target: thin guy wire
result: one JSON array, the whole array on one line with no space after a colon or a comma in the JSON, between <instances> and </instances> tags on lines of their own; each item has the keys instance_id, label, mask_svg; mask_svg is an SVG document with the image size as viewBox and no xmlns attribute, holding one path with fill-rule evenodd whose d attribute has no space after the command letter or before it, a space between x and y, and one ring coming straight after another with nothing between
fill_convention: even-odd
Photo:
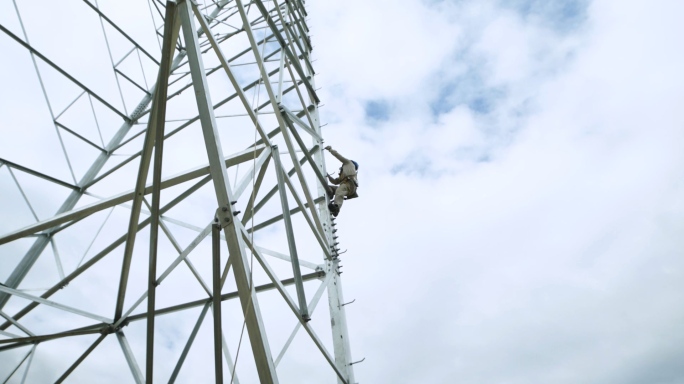
<instances>
[{"instance_id":1,"label":"thin guy wire","mask_svg":"<svg viewBox=\"0 0 684 384\"><path fill-rule=\"evenodd\" d=\"M252 245L250 248L251 259L250 257L250 294L248 308L248 312L252 300L252 296L251 292L253 287L253 275L254 247L255 247L254 240L254 230L250 234L250 241ZM237 349L233 371L231 378L231 384L233 383L234 378L237 368L239 354L246 324L246 318L248 314L247 312L244 318L239 341ZM252 193L255 193L256 159L256 150L253 154L252 189ZM253 98L252 109L256 104L258 107L260 88L261 82L259 82L255 88L255 94ZM252 228L254 226L254 206L252 203L250 219ZM255 125L254 136L254 142L253 147L256 147L257 137L257 130ZM262 57L265 45L264 43L262 46ZM256 103L255 105L254 99L256 96ZM253 295L257 295L255 291Z\"/></svg>"}]
</instances>

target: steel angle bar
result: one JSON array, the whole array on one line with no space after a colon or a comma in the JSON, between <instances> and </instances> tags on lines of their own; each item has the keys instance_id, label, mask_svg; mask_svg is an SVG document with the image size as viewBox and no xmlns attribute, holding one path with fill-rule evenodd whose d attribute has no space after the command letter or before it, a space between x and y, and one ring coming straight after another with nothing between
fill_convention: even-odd
<instances>
[{"instance_id":1,"label":"steel angle bar","mask_svg":"<svg viewBox=\"0 0 684 384\"><path fill-rule=\"evenodd\" d=\"M210 295L210 291L208 286L201 277L201 276L187 256L203 239L209 232L209 226L200 232L200 233L188 246L185 250L182 249L166 224L161 216L160 225L165 234L179 253L178 260L182 257L182 261L184 261L192 273L206 292ZM157 284L160 284L163 279L170 271L167 268L168 273L166 271L157 279ZM174 260L174 269L177 264Z\"/></svg>"},{"instance_id":2,"label":"steel angle bar","mask_svg":"<svg viewBox=\"0 0 684 384\"><path fill-rule=\"evenodd\" d=\"M288 199L283 179L282 166L277 146L273 146L272 150L278 185L278 187L283 213L283 221L284 221L288 247L291 259L291 263L299 305L299 313L305 321L310 320L306 300L305 292L303 286L299 261L291 218L289 214L289 208Z\"/></svg>"},{"instance_id":3,"label":"steel angle bar","mask_svg":"<svg viewBox=\"0 0 684 384\"><path fill-rule=\"evenodd\" d=\"M277 102L280 103L282 102L283 92L282 94L283 79L285 60L285 55L280 54L280 58L279 62L278 83L278 90L276 98Z\"/></svg>"},{"instance_id":4,"label":"steel angle bar","mask_svg":"<svg viewBox=\"0 0 684 384\"><path fill-rule=\"evenodd\" d=\"M127 236L125 233L105 248L52 287L40 297L46 299L64 287L82 273L105 257L122 244L123 244ZM195 192L211 180L210 176L207 176L178 196L166 205L160 210L162 214L172 208L191 194ZM36 307L39 303L32 302L12 317L17 321ZM140 230L149 224L151 220L147 218L139 225L138 230ZM0 325L0 329L7 329L12 323L6 322Z\"/></svg>"},{"instance_id":5,"label":"steel angle bar","mask_svg":"<svg viewBox=\"0 0 684 384\"><path fill-rule=\"evenodd\" d=\"M331 257L330 253L329 244L327 237L324 237L324 231L318 229L313 220L309 216L305 209L308 204L304 204L298 194L289 178L285 176L284 180L291 192L291 193L311 230L315 236L325 254L329 257ZM320 197L314 200L314 204L319 203L324 201L324 197ZM281 168L280 172L284 172Z\"/></svg>"},{"instance_id":6,"label":"steel angle bar","mask_svg":"<svg viewBox=\"0 0 684 384\"><path fill-rule=\"evenodd\" d=\"M13 318L6 314L4 311L0 310L0 316L1 316L11 323L16 327L29 336L34 336L36 335L23 326Z\"/></svg>"},{"instance_id":7,"label":"steel angle bar","mask_svg":"<svg viewBox=\"0 0 684 384\"><path fill-rule=\"evenodd\" d=\"M105 333L98 337L95 341L68 369L59 377L55 383L56 384L62 383L87 357L106 337L108 335Z\"/></svg>"},{"instance_id":8,"label":"steel angle bar","mask_svg":"<svg viewBox=\"0 0 684 384\"><path fill-rule=\"evenodd\" d=\"M277 1L273 0L275 5L274 10L276 10L277 15L280 21L280 24L284 26L284 31L290 48L293 53L297 53L294 44L301 54L302 54L306 57L308 55L308 51L303 48L300 43L300 38L297 38L297 36L292 29L292 24L286 21L282 13L281 6L278 5ZM310 71L313 72L311 65L306 59L305 61Z\"/></svg>"},{"instance_id":9,"label":"steel angle bar","mask_svg":"<svg viewBox=\"0 0 684 384\"><path fill-rule=\"evenodd\" d=\"M238 31L238 32L225 36L217 41L221 43L234 36L238 34L243 31ZM203 54L207 52L212 48L206 48L202 50L202 48L207 45L206 43L198 44L199 49L200 47L200 53ZM274 36L272 35L261 40L261 44L262 43L270 42L269 39ZM175 69L185 66L188 62L188 60L179 64ZM201 27L198 31L198 37L205 33ZM259 24L258 20L250 22L250 25L257 25ZM240 56L250 50L246 50L236 54ZM218 69L214 69L211 73L207 72L206 74L209 75ZM229 61L233 61L232 59Z\"/></svg>"},{"instance_id":10,"label":"steel angle bar","mask_svg":"<svg viewBox=\"0 0 684 384\"><path fill-rule=\"evenodd\" d=\"M222 347L225 360L228 365L229 371L232 377L231 382L235 384L239 384L238 376L236 371L236 367L234 363L227 344L224 333L222 336Z\"/></svg>"},{"instance_id":11,"label":"steel angle bar","mask_svg":"<svg viewBox=\"0 0 684 384\"><path fill-rule=\"evenodd\" d=\"M175 224L182 227L192 230L199 233L203 231L203 228L171 217L165 215L161 217L163 222L164 221ZM225 238L222 233L221 235L223 240L225 240Z\"/></svg>"},{"instance_id":12,"label":"steel angle bar","mask_svg":"<svg viewBox=\"0 0 684 384\"><path fill-rule=\"evenodd\" d=\"M283 285L281 284L276 275L264 257L263 257L249 240L248 232L243 231L243 239L247 245L254 253L255 257L267 275L292 311L296 316L311 338L314 343L319 349L335 372L343 383L348 383L348 380L340 369L336 366L335 362L331 356L327 351L320 340L309 325L306 320L299 316L298 308Z\"/></svg>"},{"instance_id":13,"label":"steel angle bar","mask_svg":"<svg viewBox=\"0 0 684 384\"><path fill-rule=\"evenodd\" d=\"M137 384L144 384L145 380L138 364L123 331L116 332L117 338L119 342L123 353L131 371L133 377Z\"/></svg>"},{"instance_id":14,"label":"steel angle bar","mask_svg":"<svg viewBox=\"0 0 684 384\"><path fill-rule=\"evenodd\" d=\"M321 185L327 188L327 181L322 172L317 165L314 160L312 156L308 151L308 149L294 126L293 126L288 117L285 117L285 121L302 151L304 153ZM317 143L321 143L318 140Z\"/></svg>"},{"instance_id":15,"label":"steel angle bar","mask_svg":"<svg viewBox=\"0 0 684 384\"><path fill-rule=\"evenodd\" d=\"M123 56L117 61L114 65L115 68L119 66L129 55L135 51L136 47L133 47Z\"/></svg>"},{"instance_id":16,"label":"steel angle bar","mask_svg":"<svg viewBox=\"0 0 684 384\"><path fill-rule=\"evenodd\" d=\"M178 177L184 178L181 182L205 175L209 173L209 166L205 165L181 173L175 176L170 177L162 181L162 186L174 180ZM251 160L253 156L253 150L248 149L225 158L225 166L228 167L239 164L248 160ZM141 155L142 150L123 162L114 167L102 175L92 181L87 187L93 185L122 167L129 162ZM179 129L175 129L171 134L167 134L164 139L168 139L173 133L177 133ZM256 148L257 154L260 154L264 147L262 146ZM146 131L143 130L141 133Z\"/></svg>"},{"instance_id":17,"label":"steel angle bar","mask_svg":"<svg viewBox=\"0 0 684 384\"><path fill-rule=\"evenodd\" d=\"M26 360L30 356L32 355L34 348L31 348L26 354L19 362L16 366L9 374L5 380L4 379L3 384L7 384L12 377L15 373L16 373Z\"/></svg>"},{"instance_id":18,"label":"steel angle bar","mask_svg":"<svg viewBox=\"0 0 684 384\"><path fill-rule=\"evenodd\" d=\"M166 117L166 99L168 87L168 81L175 43L178 38L180 23L176 14L176 2L168 1L166 7L165 28L162 46L162 56L158 80L158 90L155 95L149 130L151 124L157 125L146 139L153 140L154 155L153 170L151 216L149 248L147 304L148 314L146 331L146 383L152 384L154 372L154 349L155 319L153 315L156 304L158 237L159 237L160 215L160 192L162 177L162 167L165 121ZM126 285L126 281L122 278L119 293L116 316L121 317L123 306ZM128 276L128 269L131 265L125 265L132 255L133 246L128 246L129 241L134 244L135 234L127 240L126 249L124 253L124 267L126 271L126 280ZM143 198L138 187L138 194L134 199L133 210L138 209L138 216L134 220L132 213L131 221L135 220L136 227L139 218L140 204ZM144 190L146 180L139 180L137 185L141 185ZM143 158L148 162L147 157L143 154ZM130 253L125 252L130 249Z\"/></svg>"},{"instance_id":19,"label":"steel angle bar","mask_svg":"<svg viewBox=\"0 0 684 384\"><path fill-rule=\"evenodd\" d=\"M280 126L278 126L268 133L267 136L270 138L274 137L276 134L280 133ZM296 86L292 85L285 90L284 93L287 93L292 90ZM303 116L305 111L301 111L295 115L299 117ZM260 140L255 143L255 145L262 145L264 143ZM294 167L292 171L293 173L294 171ZM253 147L254 145L253 145L249 147ZM301 84L301 80L299 83ZM269 102L266 103L270 103L270 100Z\"/></svg>"},{"instance_id":20,"label":"steel angle bar","mask_svg":"<svg viewBox=\"0 0 684 384\"><path fill-rule=\"evenodd\" d=\"M190 119L185 123L172 131L165 136L165 139L174 135L199 119L199 115ZM237 97L237 93L234 93L214 105L212 109L217 109L228 102ZM132 136L125 141L121 143L115 148L109 150L112 152L117 150L136 138L141 135L144 131L142 131ZM241 89L246 91L259 84L260 80L256 80ZM169 97L167 100L169 100L191 86L192 82ZM288 93L295 88L294 84L285 90L284 93ZM257 111L262 109L270 103L266 102L258 107ZM277 68L269 73L269 77L278 72L279 68ZM149 109L139 114L138 118L150 112ZM259 140L256 144L262 144L264 140ZM272 138L272 133L267 136ZM301 80L296 84L302 84ZM139 154L133 155L138 157ZM217 69L221 69L220 65ZM133 160L131 158L127 161ZM212 73L207 73L208 75Z\"/></svg>"},{"instance_id":21,"label":"steel angle bar","mask_svg":"<svg viewBox=\"0 0 684 384\"><path fill-rule=\"evenodd\" d=\"M62 124L56 121L54 123L61 128L70 133L77 138L93 147L102 152L106 152L106 150L79 134Z\"/></svg>"},{"instance_id":22,"label":"steel angle bar","mask_svg":"<svg viewBox=\"0 0 684 384\"><path fill-rule=\"evenodd\" d=\"M306 9L303 5L301 1L302 0L295 0L296 5L297 5L296 9L301 13L303 13L303 15L302 19L304 19L304 16L308 16L308 12L307 14Z\"/></svg>"},{"instance_id":23,"label":"steel angle bar","mask_svg":"<svg viewBox=\"0 0 684 384\"><path fill-rule=\"evenodd\" d=\"M55 241L53 237L50 240L50 244L52 248L53 254L60 279L64 279L65 277L63 266L61 260L61 258ZM79 267L82 261L82 259L79 263ZM111 210L110 213L111 215Z\"/></svg>"},{"instance_id":24,"label":"steel angle bar","mask_svg":"<svg viewBox=\"0 0 684 384\"><path fill-rule=\"evenodd\" d=\"M49 219L44 220L0 237L0 245L37 232L55 227L56 226L74 220L78 220L105 209L133 200L136 195L136 190L125 192L120 194L82 207L76 210L69 211L56 215ZM200 166L185 172L169 177L161 182L161 189L169 188L177 185L209 174L210 170L210 166ZM225 166L229 167L252 159L255 152L254 150L247 150L226 158L224 162ZM141 192L145 195L151 193L153 189L153 185L149 185ZM256 150L257 155L265 148L261 147Z\"/></svg>"},{"instance_id":25,"label":"steel angle bar","mask_svg":"<svg viewBox=\"0 0 684 384\"><path fill-rule=\"evenodd\" d=\"M2 31L21 45L32 53L37 56L47 64L56 70L61 74L66 77L76 85L90 94L107 107L126 121L130 120L128 116L121 112L97 94L80 82L49 59L30 45L14 34L0 23L0 31Z\"/></svg>"},{"instance_id":26,"label":"steel angle bar","mask_svg":"<svg viewBox=\"0 0 684 384\"><path fill-rule=\"evenodd\" d=\"M20 384L24 384L25 383L32 364L33 359L35 355L35 351L37 347L37 344L34 344L31 351L30 356L23 374L22 379Z\"/></svg>"},{"instance_id":27,"label":"steel angle bar","mask_svg":"<svg viewBox=\"0 0 684 384\"><path fill-rule=\"evenodd\" d=\"M254 0L253 2L263 15L282 48L302 80L316 103L320 102L315 90L307 78L295 55L291 51L280 33L278 28L266 9L261 0ZM238 4L242 4L240 0L236 0Z\"/></svg>"},{"instance_id":28,"label":"steel angle bar","mask_svg":"<svg viewBox=\"0 0 684 384\"><path fill-rule=\"evenodd\" d=\"M124 73L121 71L115 68L114 71L125 79L129 81L130 83L143 92L147 94L151 94L149 91L140 85Z\"/></svg>"},{"instance_id":29,"label":"steel angle bar","mask_svg":"<svg viewBox=\"0 0 684 384\"><path fill-rule=\"evenodd\" d=\"M261 383L277 383L278 379L272 359L255 291L250 285L249 277L250 273L247 258L245 254L240 232L241 225L237 225L232 213L232 201L234 201L226 169L222 165L222 150L212 106L210 95L192 15L191 4L187 1L179 5L183 28L184 40L187 46L187 52L203 134L217 201L219 217L222 226L229 252L232 256L233 270L240 298L254 358Z\"/></svg>"},{"instance_id":30,"label":"steel angle bar","mask_svg":"<svg viewBox=\"0 0 684 384\"><path fill-rule=\"evenodd\" d=\"M142 200L145 190L147 177L155 143L162 137L165 123L168 83L175 42L178 38L180 24L177 20L175 3L169 2L166 7L166 22L164 28L164 38L162 46L162 57L157 80L157 87L154 97L151 116L148 126L143 148L133 200L133 205L130 216L128 234L125 246L114 318L118 320L122 315L128 280L130 266L136 238ZM153 189L159 185L153 185Z\"/></svg>"},{"instance_id":31,"label":"steel angle bar","mask_svg":"<svg viewBox=\"0 0 684 384\"><path fill-rule=\"evenodd\" d=\"M312 137L318 141L322 141L322 137L309 126L305 123L296 115L291 111L284 105L280 103L280 108L286 112L287 118L299 126L312 136Z\"/></svg>"},{"instance_id":32,"label":"steel angle bar","mask_svg":"<svg viewBox=\"0 0 684 384\"><path fill-rule=\"evenodd\" d=\"M323 293L327 287L328 283L332 276L332 274L328 274L321 284L309 303L310 314L313 314L317 305L321 298ZM287 341L283 346L275 361L276 366L277 366L289 347L296 335L301 326L301 322L297 322Z\"/></svg>"},{"instance_id":33,"label":"steel angle bar","mask_svg":"<svg viewBox=\"0 0 684 384\"><path fill-rule=\"evenodd\" d=\"M255 247L264 254L283 260L290 262L291 261L291 257L287 255L277 252L273 250L258 246ZM313 270L317 270L322 268L322 266L305 260L299 260L300 266L303 266Z\"/></svg>"},{"instance_id":34,"label":"steel angle bar","mask_svg":"<svg viewBox=\"0 0 684 384\"><path fill-rule=\"evenodd\" d=\"M21 282L48 244L49 240L48 237L43 237L36 240L17 266L12 272L5 282L6 285L12 287L18 287ZM109 157L109 152L99 155L87 171L79 183L79 185L83 185L91 181L104 166ZM61 214L74 208L83 194L83 188L73 190L58 210L56 214ZM114 146L122 141L125 136L132 126L130 120L123 123L122 125L112 138L107 148ZM141 110L152 100L147 95L139 104L136 111ZM0 294L0 309L4 306L10 297L4 294ZM134 110L133 114L137 113Z\"/></svg>"},{"instance_id":35,"label":"steel angle bar","mask_svg":"<svg viewBox=\"0 0 684 384\"><path fill-rule=\"evenodd\" d=\"M251 50L251 48L247 48L228 59L228 63L232 63L234 61L238 59ZM188 88L192 86L192 84L187 84L171 95L169 98L170 99L178 95L183 91ZM222 66L217 66L206 72L207 77L222 68ZM274 35L269 35L263 39L258 42L258 46L265 43ZM172 82L171 84L187 76L190 72L189 71L184 73ZM219 44L226 40L234 35L230 35L218 40ZM273 52L266 56L268 57L274 55L280 52L280 47ZM177 69L185 65L188 62L186 61L174 68L174 72L177 72Z\"/></svg>"},{"instance_id":36,"label":"steel angle bar","mask_svg":"<svg viewBox=\"0 0 684 384\"><path fill-rule=\"evenodd\" d=\"M354 373L351 364L351 351L348 334L345 309L342 305L344 301L340 276L334 270L328 271L332 277L327 288L330 315L332 328L333 344L335 359L338 368L346 373L350 381L354 382ZM338 261L333 264L337 265Z\"/></svg>"},{"instance_id":37,"label":"steel angle bar","mask_svg":"<svg viewBox=\"0 0 684 384\"><path fill-rule=\"evenodd\" d=\"M235 0L240 12L253 52L254 56L257 61L260 72L271 103L274 109L277 110L276 116L285 142L292 159L299 181L301 185L315 223L321 233L323 233L323 227L313 202L313 199L307 185L306 179L296 157L294 148L291 141L288 131L285 127L285 123L277 102L275 96L274 92L267 75L265 67L257 47L255 43L255 39L247 21L247 16L242 5L241 0ZM255 4L262 9L262 14L266 14L265 10L259 0L255 0Z\"/></svg>"},{"instance_id":38,"label":"steel angle bar","mask_svg":"<svg viewBox=\"0 0 684 384\"><path fill-rule=\"evenodd\" d=\"M212 302L212 298L206 298L155 310L155 317L186 310L204 305ZM326 277L326 272L322 270L318 270L301 276L303 281L319 280ZM255 286L254 291L258 293L269 291L275 289L277 285L271 283ZM239 298L239 294L238 290L233 292L227 293L221 295L221 301L225 301ZM143 313L130 316L124 321L128 322L134 322L146 319L147 313ZM294 279L292 278L280 280L283 286L289 286L294 284Z\"/></svg>"},{"instance_id":39,"label":"steel angle bar","mask_svg":"<svg viewBox=\"0 0 684 384\"><path fill-rule=\"evenodd\" d=\"M285 1L285 5L287 6L288 10L288 15L291 20L294 20L295 25L296 24L299 31L300 37L306 41L309 52L312 50L312 46L310 40L307 35L309 29L303 17L301 17L301 14L294 10L290 1Z\"/></svg>"},{"instance_id":40,"label":"steel angle bar","mask_svg":"<svg viewBox=\"0 0 684 384\"><path fill-rule=\"evenodd\" d=\"M314 104L307 104L299 88L299 84L297 81L289 63L286 63L287 72L289 73L291 81L295 88L296 93L300 101L302 107L302 111L304 115L306 115L307 119L313 128L314 123L308 108Z\"/></svg>"},{"instance_id":41,"label":"steel angle bar","mask_svg":"<svg viewBox=\"0 0 684 384\"><path fill-rule=\"evenodd\" d=\"M196 323L194 327L176 364L169 380L169 384L175 383L176 379L193 343L204 319L209 307L209 301L204 306Z\"/></svg>"},{"instance_id":42,"label":"steel angle bar","mask_svg":"<svg viewBox=\"0 0 684 384\"><path fill-rule=\"evenodd\" d=\"M142 52L156 64L160 66L160 62L158 61L151 55L141 46L127 34L117 25L112 21L101 11L87 0L82 0L103 19L118 31L123 36L137 48Z\"/></svg>"},{"instance_id":43,"label":"steel angle bar","mask_svg":"<svg viewBox=\"0 0 684 384\"><path fill-rule=\"evenodd\" d=\"M57 339L99 333L109 326L105 324L95 324L97 325L51 334L30 336L26 337L22 337L6 340L0 340L0 345L4 345L0 349L0 351L6 350L18 347Z\"/></svg>"},{"instance_id":44,"label":"steel angle bar","mask_svg":"<svg viewBox=\"0 0 684 384\"><path fill-rule=\"evenodd\" d=\"M105 147L104 140L102 136L102 132L97 117L92 100L92 96L88 95L88 99L91 109L92 114L95 121L95 123L97 130L101 143L101 147L103 148Z\"/></svg>"},{"instance_id":45,"label":"steel angle bar","mask_svg":"<svg viewBox=\"0 0 684 384\"><path fill-rule=\"evenodd\" d=\"M75 190L79 190L80 187L63 181L36 171L2 158L0 158L0 162L1 162L9 167L23 172L43 179L61 186Z\"/></svg>"},{"instance_id":46,"label":"steel angle bar","mask_svg":"<svg viewBox=\"0 0 684 384\"><path fill-rule=\"evenodd\" d=\"M199 235L193 240L167 268L159 277L155 282L156 285L160 285L164 280L178 265L182 261L187 261L187 257L211 231L212 222L205 229L201 231ZM140 297L118 321L114 325L117 327L124 322L124 321L137 307L144 299L148 297L149 291L148 287L148 291L144 292ZM204 281L202 280L197 271L193 268L190 269L198 280L200 284L211 297L211 291ZM148 309L148 315L155 311Z\"/></svg>"},{"instance_id":47,"label":"steel angle bar","mask_svg":"<svg viewBox=\"0 0 684 384\"><path fill-rule=\"evenodd\" d=\"M264 142L270 144L270 142L263 129L254 110L252 109L246 96L242 90L229 64L215 39L210 32L210 29L203 16L198 10L196 5L193 4L192 8L208 39L213 49L235 90L246 111L250 116L259 134Z\"/></svg>"},{"instance_id":48,"label":"steel angle bar","mask_svg":"<svg viewBox=\"0 0 684 384\"><path fill-rule=\"evenodd\" d=\"M33 207L25 193L19 182L15 176L14 173L11 168L8 167L8 169L9 173L21 195L24 201L32 214L32 215L36 221L39 221L38 217Z\"/></svg>"},{"instance_id":49,"label":"steel angle bar","mask_svg":"<svg viewBox=\"0 0 684 384\"><path fill-rule=\"evenodd\" d=\"M10 338L18 338L22 336L20 336L9 332L3 331L0 330L0 335L6 336Z\"/></svg>"},{"instance_id":50,"label":"steel angle bar","mask_svg":"<svg viewBox=\"0 0 684 384\"><path fill-rule=\"evenodd\" d=\"M78 184L81 186L88 185L97 175L110 157L112 148L117 147L123 140L135 121L145 109L152 100L152 95L145 95L131 114L130 119L126 119L105 148L108 152L100 154L88 169ZM48 237L41 237L35 241L17 266L6 280L5 285L17 288L21 282L46 247L49 241ZM71 193L60 207L57 213L59 214L73 209L78 202L86 187L81 188L75 187ZM6 294L0 292L0 309L4 306L9 298ZM184 57L184 53L180 53L174 60L174 66Z\"/></svg>"},{"instance_id":51,"label":"steel angle bar","mask_svg":"<svg viewBox=\"0 0 684 384\"><path fill-rule=\"evenodd\" d=\"M253 217L254 213L254 203L257 195L261 187L266 172L268 168L268 163L270 160L270 156L261 168L254 183L253 189L250 195L248 203L246 206L242 221L243 226Z\"/></svg>"},{"instance_id":52,"label":"steel angle bar","mask_svg":"<svg viewBox=\"0 0 684 384\"><path fill-rule=\"evenodd\" d=\"M260 156L254 160L254 164L238 183L235 189L234 194L235 199L239 199L242 194L252 180L253 177L257 169L262 170L260 169L268 166L268 161L270 160L271 150L269 149L262 152Z\"/></svg>"},{"instance_id":53,"label":"steel angle bar","mask_svg":"<svg viewBox=\"0 0 684 384\"><path fill-rule=\"evenodd\" d=\"M113 321L111 319L97 315L75 308L61 304L55 302L31 295L21 291L7 287L3 285L0 285L0 291L19 297L42 304L46 305L69 312L82 316L90 318L105 323L110 323Z\"/></svg>"},{"instance_id":54,"label":"steel angle bar","mask_svg":"<svg viewBox=\"0 0 684 384\"><path fill-rule=\"evenodd\" d=\"M292 81L295 82L295 89L304 111L310 124L313 128L314 123L308 110L308 103L305 101L301 91L296 83L296 78L293 72L289 61L285 61L285 65ZM312 73L314 72L309 59L309 52L302 51L300 46L301 54L299 57L307 64L307 69ZM294 46L292 44L292 40L289 33L286 27L285 33L289 43L292 50L294 50ZM313 87L313 80L310 75L306 78L310 83ZM278 8L278 14L281 21L284 17Z\"/></svg>"},{"instance_id":55,"label":"steel angle bar","mask_svg":"<svg viewBox=\"0 0 684 384\"><path fill-rule=\"evenodd\" d=\"M273 217L245 230L250 233L255 232L273 224L283 219L283 215L282 214ZM297 207L290 210L290 216L301 211L303 208ZM320 203L325 201L325 197L320 197L314 200L314 204ZM308 203L305 203L303 207L308 208ZM328 253L329 256L329 250Z\"/></svg>"},{"instance_id":56,"label":"steel angle bar","mask_svg":"<svg viewBox=\"0 0 684 384\"><path fill-rule=\"evenodd\" d=\"M219 384L223 383L222 343L221 310L221 294L220 257L221 240L220 236L221 227L219 224L211 225L212 239L212 276L213 290L212 294L213 322L214 355L215 375L215 382Z\"/></svg>"}]
</instances>

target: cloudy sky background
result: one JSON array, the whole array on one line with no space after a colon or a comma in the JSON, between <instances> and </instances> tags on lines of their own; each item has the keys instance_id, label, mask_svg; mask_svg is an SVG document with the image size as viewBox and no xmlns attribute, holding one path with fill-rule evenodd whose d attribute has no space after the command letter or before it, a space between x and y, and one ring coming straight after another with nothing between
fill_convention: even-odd
<instances>
[{"instance_id":1,"label":"cloudy sky background","mask_svg":"<svg viewBox=\"0 0 684 384\"><path fill-rule=\"evenodd\" d=\"M683 145L684 57L681 47L683 3L672 1L484 1L380 1L310 2L319 84L326 105L321 112L326 140L361 162L361 198L350 202L342 211L343 246L351 250L345 261L345 295L358 301L348 308L354 355L368 359L355 367L360 382L450 383L684 383L683 272Z\"/></svg>"},{"instance_id":2,"label":"cloudy sky background","mask_svg":"<svg viewBox=\"0 0 684 384\"><path fill-rule=\"evenodd\" d=\"M675 1L447 1L387 0L334 2L308 1L319 92L324 105L320 112L326 142L360 163L361 198L346 203L338 220L341 248L349 250L343 258L344 298L355 303L347 306L353 360L367 359L354 367L359 383L684 383L684 254L683 151L684 53L681 48L683 4ZM97 65L74 60L71 69L96 83ZM133 13L109 8L120 20L150 17L144 6ZM3 25L16 28L11 1L2 2ZM0 41L6 52L21 55L22 49L4 37ZM1 157L11 158L22 146L4 144ZM116 94L111 82L101 82L100 92ZM20 143L35 143L36 137L16 136ZM68 18L54 18L51 22L68 25ZM329 169L335 169L334 158L327 159ZM153 49L156 42L147 39L146 48Z\"/></svg>"}]
</instances>

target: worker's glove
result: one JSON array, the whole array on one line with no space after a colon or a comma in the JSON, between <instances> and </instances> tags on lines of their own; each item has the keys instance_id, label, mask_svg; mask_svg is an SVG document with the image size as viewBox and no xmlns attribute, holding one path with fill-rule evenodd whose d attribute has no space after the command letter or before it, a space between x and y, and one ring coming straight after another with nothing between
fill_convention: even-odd
<instances>
[{"instance_id":1,"label":"worker's glove","mask_svg":"<svg viewBox=\"0 0 684 384\"><path fill-rule=\"evenodd\" d=\"M333 148L331 146L327 146L323 149L325 149L329 151Z\"/></svg>"}]
</instances>

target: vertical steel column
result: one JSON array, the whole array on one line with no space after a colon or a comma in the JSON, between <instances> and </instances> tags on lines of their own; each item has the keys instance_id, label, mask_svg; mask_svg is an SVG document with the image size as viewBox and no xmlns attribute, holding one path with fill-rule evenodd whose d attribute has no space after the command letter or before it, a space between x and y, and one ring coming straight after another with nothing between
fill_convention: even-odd
<instances>
[{"instance_id":1,"label":"vertical steel column","mask_svg":"<svg viewBox=\"0 0 684 384\"><path fill-rule=\"evenodd\" d=\"M348 382L353 383L354 379L353 369L351 365L351 356L346 317L343 305L343 298L341 280L339 275L336 271L338 262L339 261L335 260L330 263L332 266L330 273L334 275L330 280L328 286L329 307L331 320L333 339L333 345L335 357L335 361L338 368L347 375Z\"/></svg>"},{"instance_id":2,"label":"vertical steel column","mask_svg":"<svg viewBox=\"0 0 684 384\"><path fill-rule=\"evenodd\" d=\"M179 4L180 14L187 53L205 144L210 165L210 169L219 208L218 213L221 227L222 226L233 265L233 270L254 358L261 383L278 383L277 376L261 315L255 290L251 283L249 265L241 232L242 225L234 219L231 202L233 196L224 162L222 160L223 153L214 114L195 26L190 1L184 1Z\"/></svg>"},{"instance_id":3,"label":"vertical steel column","mask_svg":"<svg viewBox=\"0 0 684 384\"><path fill-rule=\"evenodd\" d=\"M156 301L158 236L160 220L160 193L164 135L168 84L175 43L178 39L179 27L176 14L176 6L175 2L167 1L162 54L158 77L158 87L151 112L154 117L151 121L156 125L154 131L154 150L153 183L149 251L148 286L147 310L146 371L146 383L153 384L154 360L154 353L155 305Z\"/></svg>"},{"instance_id":4,"label":"vertical steel column","mask_svg":"<svg viewBox=\"0 0 684 384\"><path fill-rule=\"evenodd\" d=\"M276 171L278 187L283 213L283 219L285 226L286 234L293 272L301 317L306 321L310 320L301 274L300 266L296 248L295 240L287 197L286 188L283 178L284 171L281 163L277 144L272 147L272 154Z\"/></svg>"},{"instance_id":5,"label":"vertical steel column","mask_svg":"<svg viewBox=\"0 0 684 384\"><path fill-rule=\"evenodd\" d=\"M328 261L328 273L332 274L332 278L329 280L327 289L331 322L331 327L333 339L333 346L336 364L339 369L346 374L347 381L351 383L355 383L353 366L351 365L351 351L345 309L342 305L344 302L341 281L341 277L337 272L338 259ZM325 234L329 244L334 244L332 223L329 215L322 215L324 222ZM320 136L322 135L318 113L318 107L312 106L313 111L311 115L316 133ZM325 172L325 159L322 151L318 151L314 153L314 160L321 171ZM319 194L327 195L325 190L327 183L324 185L319 185ZM326 206L320 206L320 211L327 211L327 204L329 200L326 195ZM314 143L322 147L322 142L313 137ZM315 81L312 76L311 81L315 87Z\"/></svg>"},{"instance_id":6,"label":"vertical steel column","mask_svg":"<svg viewBox=\"0 0 684 384\"><path fill-rule=\"evenodd\" d=\"M220 250L220 225L216 224L212 226L212 273L213 291L212 295L213 313L214 350L215 368L215 382L218 384L223 384L222 346L221 305L221 273ZM219 220L217 215L217 221Z\"/></svg>"}]
</instances>

